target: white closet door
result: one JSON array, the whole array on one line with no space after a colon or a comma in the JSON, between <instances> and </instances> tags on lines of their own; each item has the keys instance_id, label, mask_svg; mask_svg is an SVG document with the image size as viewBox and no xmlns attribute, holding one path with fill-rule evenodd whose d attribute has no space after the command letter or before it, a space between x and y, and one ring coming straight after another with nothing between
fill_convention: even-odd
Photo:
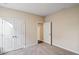
<instances>
[{"instance_id":1,"label":"white closet door","mask_svg":"<svg viewBox=\"0 0 79 59\"><path fill-rule=\"evenodd\" d=\"M25 23L23 22L26 22L21 19L17 18L2 18L3 22L3 48L4 52L6 52L18 49L26 47L25 46Z\"/></svg>"},{"instance_id":2,"label":"white closet door","mask_svg":"<svg viewBox=\"0 0 79 59\"><path fill-rule=\"evenodd\" d=\"M25 46L25 23L24 19L19 19L15 18L15 25L14 25L16 33L16 38L17 38L14 43L16 44L14 44L15 48L15 49L24 48Z\"/></svg>"},{"instance_id":3,"label":"white closet door","mask_svg":"<svg viewBox=\"0 0 79 59\"><path fill-rule=\"evenodd\" d=\"M51 22L48 22L44 23L44 42L45 42L51 45Z\"/></svg>"},{"instance_id":4,"label":"white closet door","mask_svg":"<svg viewBox=\"0 0 79 59\"><path fill-rule=\"evenodd\" d=\"M15 31L14 24L15 24L13 19L9 18L2 18L2 20L3 24L2 22L3 28L3 52L6 52L14 50L14 40L16 39L15 36Z\"/></svg>"},{"instance_id":5,"label":"white closet door","mask_svg":"<svg viewBox=\"0 0 79 59\"><path fill-rule=\"evenodd\" d=\"M0 55L2 52L3 47L2 44L2 35L3 37L2 32L2 19L0 17Z\"/></svg>"}]
</instances>

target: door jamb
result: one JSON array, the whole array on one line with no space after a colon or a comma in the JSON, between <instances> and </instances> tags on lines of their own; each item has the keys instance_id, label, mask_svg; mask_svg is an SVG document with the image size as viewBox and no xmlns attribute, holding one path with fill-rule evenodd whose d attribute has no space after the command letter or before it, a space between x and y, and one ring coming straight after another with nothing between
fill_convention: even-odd
<instances>
[{"instance_id":1,"label":"door jamb","mask_svg":"<svg viewBox=\"0 0 79 59\"><path fill-rule=\"evenodd\" d=\"M52 21L51 23L51 47L52 45Z\"/></svg>"}]
</instances>

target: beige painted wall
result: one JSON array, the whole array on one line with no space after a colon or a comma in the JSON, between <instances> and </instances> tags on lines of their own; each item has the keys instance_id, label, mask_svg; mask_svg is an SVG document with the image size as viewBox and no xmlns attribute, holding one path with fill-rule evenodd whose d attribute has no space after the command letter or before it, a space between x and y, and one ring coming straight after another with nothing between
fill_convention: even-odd
<instances>
[{"instance_id":1,"label":"beige painted wall","mask_svg":"<svg viewBox=\"0 0 79 59\"><path fill-rule=\"evenodd\" d=\"M52 34L53 40L52 38L53 45L59 46L60 47L71 51L77 53L79 53L79 6L75 6L77 7L67 8L69 9L64 9L58 12L48 16L45 18L45 22L47 22L52 21L53 25L52 26L52 30L53 28L52 32L53 36Z\"/></svg>"},{"instance_id":2,"label":"beige painted wall","mask_svg":"<svg viewBox=\"0 0 79 59\"><path fill-rule=\"evenodd\" d=\"M0 8L0 17L15 17L20 18L25 21L26 25L26 33L25 31L26 35L26 47L30 46L34 44L37 44L37 23L42 22L43 22L43 17L31 14L23 12L10 9L6 8Z\"/></svg>"}]
</instances>

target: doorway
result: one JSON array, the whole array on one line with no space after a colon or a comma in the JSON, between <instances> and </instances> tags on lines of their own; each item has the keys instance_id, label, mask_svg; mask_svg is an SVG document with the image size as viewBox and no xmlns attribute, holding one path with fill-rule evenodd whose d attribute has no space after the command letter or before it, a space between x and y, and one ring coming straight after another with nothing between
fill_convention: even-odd
<instances>
[{"instance_id":1,"label":"doorway","mask_svg":"<svg viewBox=\"0 0 79 59\"><path fill-rule=\"evenodd\" d=\"M37 31L38 37L38 43L43 43L43 23L38 23L38 27L37 30L38 32Z\"/></svg>"},{"instance_id":2,"label":"doorway","mask_svg":"<svg viewBox=\"0 0 79 59\"><path fill-rule=\"evenodd\" d=\"M44 42L49 44L52 45L52 22L45 22L44 24L44 28L43 26L44 30L43 29L44 32Z\"/></svg>"}]
</instances>

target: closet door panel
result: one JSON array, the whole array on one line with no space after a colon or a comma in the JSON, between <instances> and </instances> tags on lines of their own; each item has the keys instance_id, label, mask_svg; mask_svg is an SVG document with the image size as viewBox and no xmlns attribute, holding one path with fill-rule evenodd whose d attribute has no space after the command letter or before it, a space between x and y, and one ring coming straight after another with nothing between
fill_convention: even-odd
<instances>
[{"instance_id":1,"label":"closet door panel","mask_svg":"<svg viewBox=\"0 0 79 59\"><path fill-rule=\"evenodd\" d=\"M15 18L15 25L16 37L17 39L15 41L15 48L17 49L26 47L25 46L25 21L24 20L20 18L21 19L17 18L19 19Z\"/></svg>"},{"instance_id":2,"label":"closet door panel","mask_svg":"<svg viewBox=\"0 0 79 59\"><path fill-rule=\"evenodd\" d=\"M3 47L2 44L2 36L3 38L2 31L2 19L0 17L0 55L2 52Z\"/></svg>"},{"instance_id":3,"label":"closet door panel","mask_svg":"<svg viewBox=\"0 0 79 59\"><path fill-rule=\"evenodd\" d=\"M24 19L19 18L7 17L3 17L2 19L1 17L0 24L0 48L4 49L3 50L3 53L6 52L18 49L26 47L25 46L25 23ZM2 42L1 43L1 41L2 41Z\"/></svg>"},{"instance_id":4,"label":"closet door panel","mask_svg":"<svg viewBox=\"0 0 79 59\"><path fill-rule=\"evenodd\" d=\"M6 52L14 50L14 44L15 36L14 38L15 34L14 24L14 20L11 18L2 18L3 24L2 23L3 27L3 51Z\"/></svg>"}]
</instances>

